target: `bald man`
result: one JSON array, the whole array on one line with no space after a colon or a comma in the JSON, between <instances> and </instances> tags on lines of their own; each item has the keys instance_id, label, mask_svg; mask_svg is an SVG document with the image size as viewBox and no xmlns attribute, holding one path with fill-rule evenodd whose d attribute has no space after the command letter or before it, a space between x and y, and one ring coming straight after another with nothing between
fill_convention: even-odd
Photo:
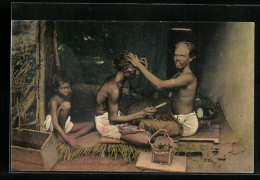
<instances>
[{"instance_id":1,"label":"bald man","mask_svg":"<svg viewBox=\"0 0 260 180\"><path fill-rule=\"evenodd\" d=\"M194 45L190 42L181 41L175 45L174 62L178 71L171 79L167 80L162 80L158 78L146 69L140 62L137 55L131 54L129 55L131 63L140 70L156 89L160 90L163 89L172 89L171 112L167 118L167 121L157 120L145 120L141 121L139 127L143 129L147 130L153 133L160 129L165 129L171 137L186 136L190 136L196 133L198 126L198 120L193 108L193 104L196 90L197 82L197 78L193 73L190 68L190 64L192 60L196 59L196 51Z\"/></svg>"}]
</instances>

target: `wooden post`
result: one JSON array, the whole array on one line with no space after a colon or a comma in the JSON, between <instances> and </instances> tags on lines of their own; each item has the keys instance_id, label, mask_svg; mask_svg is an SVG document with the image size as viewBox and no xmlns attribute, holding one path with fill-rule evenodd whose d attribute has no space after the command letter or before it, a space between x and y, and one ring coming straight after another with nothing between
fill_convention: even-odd
<instances>
[{"instance_id":1,"label":"wooden post","mask_svg":"<svg viewBox=\"0 0 260 180\"><path fill-rule=\"evenodd\" d=\"M39 58L40 53L39 52L40 30L40 23L42 22L38 21L36 23L36 68L37 66L36 71L36 85L37 89L36 94L36 123L37 121L36 126L36 130L38 130L39 132L40 128L39 113L39 101L40 103L39 98L39 69L40 63L39 65L40 60L39 62L40 56Z\"/></svg>"},{"instance_id":2,"label":"wooden post","mask_svg":"<svg viewBox=\"0 0 260 180\"><path fill-rule=\"evenodd\" d=\"M40 59L39 66L40 64L39 77L39 113L40 131L43 131L44 129L45 112L45 69L46 57L45 38L46 25L46 21L40 21L39 26L39 61Z\"/></svg>"},{"instance_id":3,"label":"wooden post","mask_svg":"<svg viewBox=\"0 0 260 180\"><path fill-rule=\"evenodd\" d=\"M53 88L54 88L52 83L53 77L53 76L56 72L55 61L55 52L54 38L55 40L54 33L54 22L52 21L46 21L46 25L45 40L45 47L46 51L45 55L46 59L45 64L45 98L47 102L53 95Z\"/></svg>"},{"instance_id":4,"label":"wooden post","mask_svg":"<svg viewBox=\"0 0 260 180\"><path fill-rule=\"evenodd\" d=\"M54 22L53 34L53 38L54 50L55 57L56 67L57 71L59 71L61 67L58 53L57 38L56 27L56 23Z\"/></svg>"},{"instance_id":5,"label":"wooden post","mask_svg":"<svg viewBox=\"0 0 260 180\"><path fill-rule=\"evenodd\" d=\"M59 65L59 60L56 53L55 48L57 51L56 33L54 30L54 23L51 21L39 21L38 24L38 33L37 40L38 44L36 46L36 56L39 60L36 59L36 63L38 61L39 67L38 78L39 76L38 92L37 107L39 122L40 131L44 131L45 130L44 125L44 123L46 115L46 108L47 102L51 96L53 90L52 83L52 77L56 70L55 66L54 57L56 60L56 65Z\"/></svg>"}]
</instances>

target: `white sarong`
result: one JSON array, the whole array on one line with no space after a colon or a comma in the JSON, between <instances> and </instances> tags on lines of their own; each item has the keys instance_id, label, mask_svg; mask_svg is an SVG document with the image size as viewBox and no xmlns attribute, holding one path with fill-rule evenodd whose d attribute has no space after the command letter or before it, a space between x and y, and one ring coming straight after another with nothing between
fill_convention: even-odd
<instances>
[{"instance_id":1,"label":"white sarong","mask_svg":"<svg viewBox=\"0 0 260 180\"><path fill-rule=\"evenodd\" d=\"M47 115L46 118L45 123L44 121L44 125L48 132L53 132L54 128L51 115ZM69 115L68 117L65 124L65 133L68 134L71 130L73 126L73 123L71 122L71 118Z\"/></svg>"},{"instance_id":2,"label":"white sarong","mask_svg":"<svg viewBox=\"0 0 260 180\"><path fill-rule=\"evenodd\" d=\"M102 115L96 116L95 117L96 128L100 135L106 137L112 138L115 139L119 139L121 138L121 134L118 129L118 125L114 125L110 124L108 114L108 112L106 112Z\"/></svg>"},{"instance_id":3,"label":"white sarong","mask_svg":"<svg viewBox=\"0 0 260 180\"><path fill-rule=\"evenodd\" d=\"M189 136L194 135L197 131L199 123L198 124L198 119L195 112L192 112L192 113L185 115L182 114L178 115L172 115L174 119L178 121L182 126L183 128L183 132L182 136Z\"/></svg>"}]
</instances>

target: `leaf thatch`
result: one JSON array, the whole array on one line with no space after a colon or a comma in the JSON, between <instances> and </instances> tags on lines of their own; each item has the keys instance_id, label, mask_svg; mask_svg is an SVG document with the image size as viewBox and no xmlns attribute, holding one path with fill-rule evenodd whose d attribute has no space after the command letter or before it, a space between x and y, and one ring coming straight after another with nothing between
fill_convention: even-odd
<instances>
[{"instance_id":1,"label":"leaf thatch","mask_svg":"<svg viewBox=\"0 0 260 180\"><path fill-rule=\"evenodd\" d=\"M75 158L84 156L95 155L99 156L106 155L109 157L114 158L115 160L120 156L127 162L129 162L134 159L137 159L141 151L146 151L147 149L142 148L127 144L101 144L101 143L93 145L92 147L80 147L73 149L66 143L61 142L56 138L55 137L56 141L57 148L59 159L63 161L66 160L71 160Z\"/></svg>"}]
</instances>

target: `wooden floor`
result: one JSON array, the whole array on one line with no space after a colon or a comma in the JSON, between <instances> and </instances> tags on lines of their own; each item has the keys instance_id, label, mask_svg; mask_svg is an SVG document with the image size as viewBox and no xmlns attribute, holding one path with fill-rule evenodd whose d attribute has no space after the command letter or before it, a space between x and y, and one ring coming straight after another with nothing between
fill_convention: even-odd
<instances>
[{"instance_id":1,"label":"wooden floor","mask_svg":"<svg viewBox=\"0 0 260 180\"><path fill-rule=\"evenodd\" d=\"M245 151L236 155L230 154L230 153L226 155L226 160L220 160L209 162L203 161L201 155L187 156L186 161L186 172L189 173L249 173L253 172L254 168L254 147L245 146ZM109 157L105 157L85 156L87 157L78 158L68 161L62 161L57 163L52 170L55 171L70 171L93 172L150 172L155 172L148 169L146 170L136 167L137 160L129 163L126 162L121 159L114 160L114 159ZM222 112L220 112L212 124L220 124L219 132L220 138L219 136L220 143L241 143L230 127L225 120L225 118ZM81 139L87 138L89 142L95 137L93 133L92 136L88 138L86 137ZM95 139L96 142L99 139ZM197 143L196 141L191 143Z\"/></svg>"}]
</instances>

